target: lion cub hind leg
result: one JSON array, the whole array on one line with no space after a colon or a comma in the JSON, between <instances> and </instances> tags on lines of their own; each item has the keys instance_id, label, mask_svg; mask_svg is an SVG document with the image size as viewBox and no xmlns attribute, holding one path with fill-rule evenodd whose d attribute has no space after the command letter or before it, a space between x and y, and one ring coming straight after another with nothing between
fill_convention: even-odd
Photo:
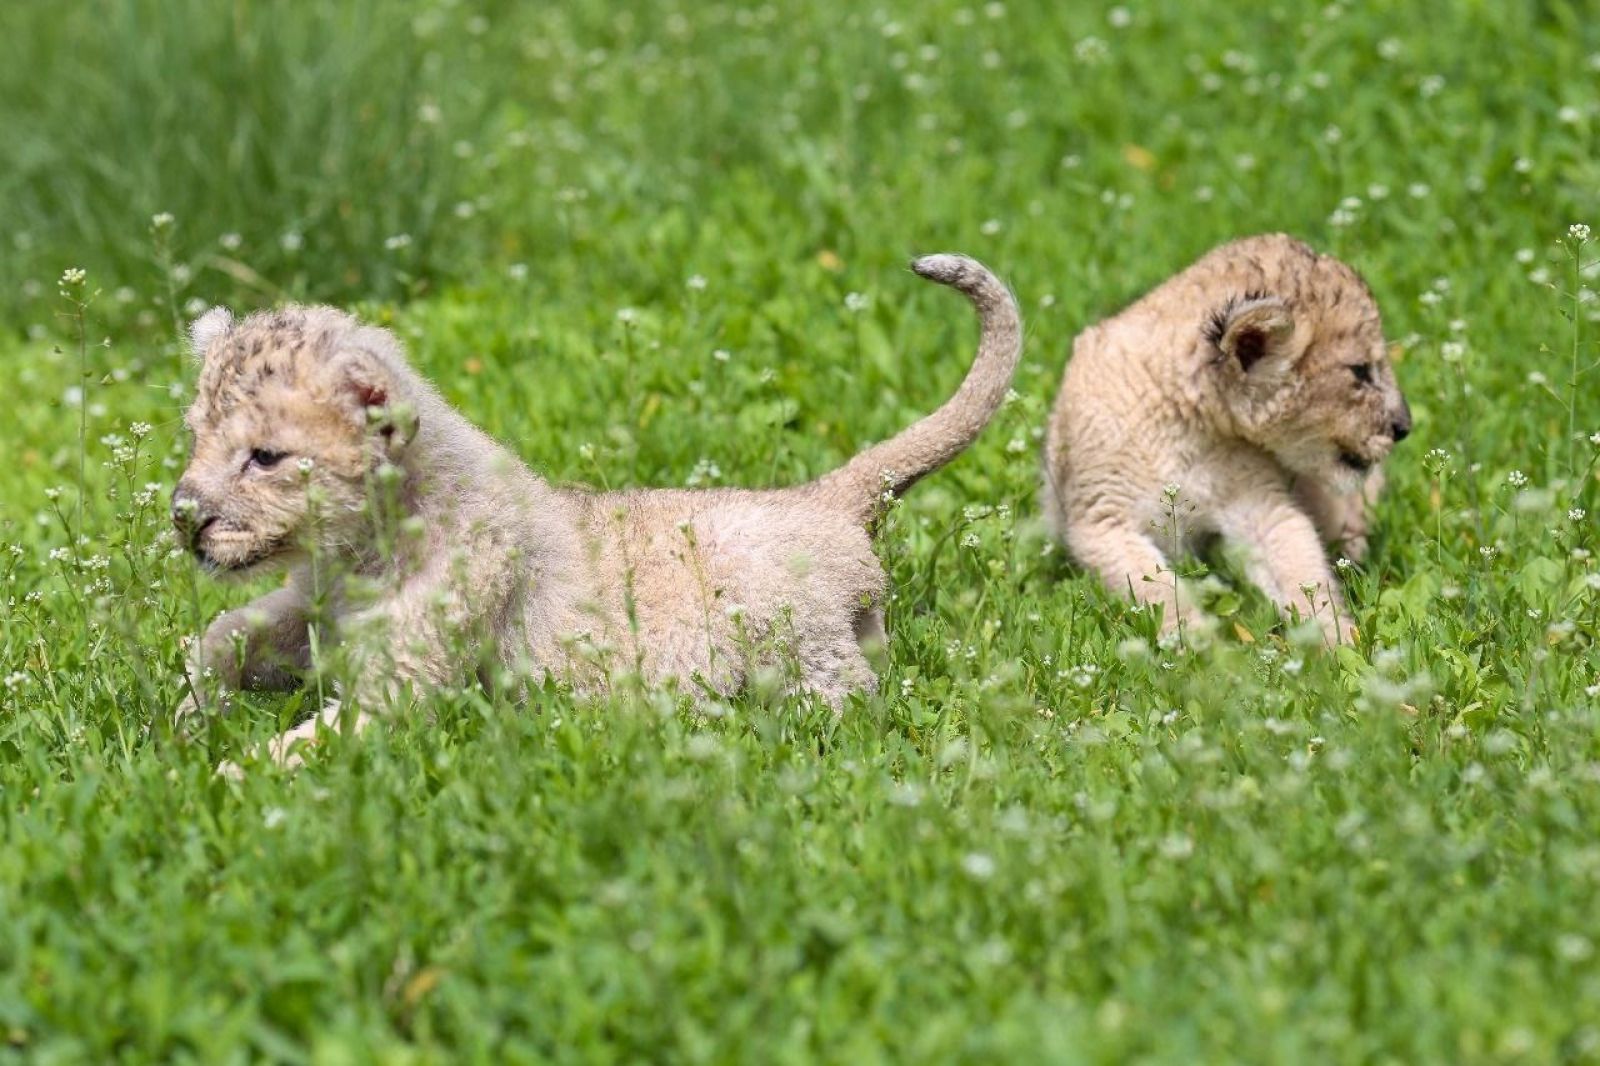
<instances>
[{"instance_id":1,"label":"lion cub hind leg","mask_svg":"<svg viewBox=\"0 0 1600 1066\"><path fill-rule=\"evenodd\" d=\"M841 713L849 694L858 692L868 696L877 691L877 674L852 633L818 634L797 649L802 662L802 676L796 691L815 695L828 705L836 714Z\"/></svg>"},{"instance_id":2,"label":"lion cub hind leg","mask_svg":"<svg viewBox=\"0 0 1600 1066\"><path fill-rule=\"evenodd\" d=\"M836 713L841 712L850 693L874 694L878 687L877 672L869 655L881 653L887 640L881 604L884 579L876 560L853 543L858 535L852 530L837 554L816 576L815 589L827 588L822 597L807 604L803 619L797 618L792 648L799 670L794 692L817 695Z\"/></svg>"}]
</instances>

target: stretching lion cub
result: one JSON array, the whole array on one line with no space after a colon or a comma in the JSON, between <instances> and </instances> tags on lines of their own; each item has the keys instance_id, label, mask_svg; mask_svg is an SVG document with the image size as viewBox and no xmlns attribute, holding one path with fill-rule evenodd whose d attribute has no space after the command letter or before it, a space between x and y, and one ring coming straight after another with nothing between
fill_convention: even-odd
<instances>
[{"instance_id":1,"label":"stretching lion cub","mask_svg":"<svg viewBox=\"0 0 1600 1066\"><path fill-rule=\"evenodd\" d=\"M1381 485L1380 463L1411 428L1411 416L1389 363L1377 306L1367 285L1350 267L1282 234L1247 238L1219 247L1117 315L1078 335L1049 426L1045 452L1045 505L1049 519L1078 562L1098 572L1108 587L1162 608L1168 631L1197 621L1198 610L1172 571L1169 554L1205 535L1219 535L1246 548L1248 577L1284 611L1317 618L1330 642L1350 639L1351 627L1322 542L1336 543L1353 559L1365 552L1368 510Z\"/></svg>"},{"instance_id":2,"label":"stretching lion cub","mask_svg":"<svg viewBox=\"0 0 1600 1066\"><path fill-rule=\"evenodd\" d=\"M934 413L812 483L778 490L635 490L601 494L551 486L456 412L407 364L395 336L329 307L293 307L236 321L224 308L210 311L191 326L192 348L202 364L196 397L185 418L195 438L192 458L174 493L174 522L206 569L232 575L287 568L286 585L212 622L192 657L191 684L280 690L295 687L310 664L315 586L335 572L329 633L354 651L355 677L342 699L357 706L356 728L406 686L454 684L490 663L563 678L585 693L605 689L612 668L634 671L648 684L675 677L709 694L730 694L761 666L796 670L791 687L838 705L849 691L876 686L862 643L881 638L885 573L873 553L869 528L885 493L898 494L966 449L1002 403L1020 355L1021 325L1012 295L981 263L953 254L917 259L915 272L967 294L982 319L976 360L955 395ZM290 745L315 736L316 718L273 741L273 758L297 763ZM326 724L338 722L339 700L320 714Z\"/></svg>"}]
</instances>

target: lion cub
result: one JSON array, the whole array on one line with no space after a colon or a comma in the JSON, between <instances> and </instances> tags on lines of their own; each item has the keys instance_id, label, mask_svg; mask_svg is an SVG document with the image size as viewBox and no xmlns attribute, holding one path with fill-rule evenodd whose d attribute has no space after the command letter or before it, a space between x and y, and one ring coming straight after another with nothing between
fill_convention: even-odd
<instances>
[{"instance_id":1,"label":"lion cub","mask_svg":"<svg viewBox=\"0 0 1600 1066\"><path fill-rule=\"evenodd\" d=\"M837 706L848 692L876 686L862 643L881 639L885 573L873 553L869 530L885 494L898 494L966 449L1002 403L1020 355L1021 325L1011 294L984 266L960 255L934 255L914 262L916 273L965 293L980 314L981 336L974 364L954 396L934 413L812 483L775 490L640 490L600 493L551 486L455 411L407 364L395 336L328 307L291 307L238 320L214 308L191 326L192 349L201 363L197 395L185 418L195 440L191 460L174 493L173 520L205 569L228 576L286 568L285 585L210 624L189 667L193 687L209 681L221 690L294 688L311 664L313 639L342 641L353 653L355 677L342 699L358 706L357 726L406 687L460 683L487 666L568 680L581 693L604 690L613 671L633 672L649 684L675 677L703 694L730 695L759 668L792 669L791 690L810 692ZM293 764L292 742L315 737L315 718L273 742L272 756ZM319 600L328 626L316 637L311 632ZM331 726L341 713L336 700L319 717ZM179 714L198 703L192 691Z\"/></svg>"},{"instance_id":2,"label":"lion cub","mask_svg":"<svg viewBox=\"0 0 1600 1066\"><path fill-rule=\"evenodd\" d=\"M1045 451L1045 507L1052 525L1079 563L1098 572L1108 587L1162 608L1167 630L1195 623L1199 611L1171 569L1170 555L1204 536L1218 535L1246 549L1248 577L1284 611L1318 619L1329 642L1348 641L1352 629L1322 543L1336 543L1353 559L1364 553L1369 506L1381 485L1380 463L1411 428L1411 416L1388 359L1378 309L1368 285L1350 267L1282 234L1245 238L1217 248L1113 318L1092 326L1077 336L1048 429Z\"/></svg>"}]
</instances>

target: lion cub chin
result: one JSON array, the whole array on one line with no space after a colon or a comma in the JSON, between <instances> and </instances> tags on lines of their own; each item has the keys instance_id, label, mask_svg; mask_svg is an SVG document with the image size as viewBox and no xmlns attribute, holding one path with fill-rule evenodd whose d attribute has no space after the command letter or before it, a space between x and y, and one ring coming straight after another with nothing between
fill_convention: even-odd
<instances>
[{"instance_id":1,"label":"lion cub chin","mask_svg":"<svg viewBox=\"0 0 1600 1066\"><path fill-rule=\"evenodd\" d=\"M1330 643L1351 640L1352 628L1323 546L1332 543L1353 560L1365 553L1369 509L1381 485L1380 464L1411 428L1411 417L1388 358L1377 307L1369 287L1351 267L1282 234L1246 238L1218 247L1120 313L1077 336L1048 429L1044 459L1045 505L1052 526L1079 563L1096 571L1109 588L1162 608L1167 631L1195 623L1201 615L1171 566L1172 557L1200 539L1218 535L1244 549L1248 577L1285 612L1316 619Z\"/></svg>"},{"instance_id":2,"label":"lion cub chin","mask_svg":"<svg viewBox=\"0 0 1600 1066\"><path fill-rule=\"evenodd\" d=\"M210 311L191 326L192 348L201 365L196 397L185 417L194 439L192 458L174 493L173 520L204 568L227 575L287 569L285 586L215 620L195 647L183 713L234 688L285 689L298 686L312 663L313 641L343 644L355 674L340 699L271 745L274 758L295 763L292 746L355 705L357 728L406 689L463 683L476 671L565 680L581 693L601 691L621 672L652 684L675 678L698 695L731 695L759 672L839 706L848 692L876 687L863 646L881 640L885 574L873 552L870 529L882 502L957 456L978 434L1005 398L1020 354L1021 326L1012 295L986 268L965 256L937 255L915 261L916 273L965 293L980 314L981 336L973 365L955 395L931 415L814 482L777 490L642 490L600 493L551 486L451 408L406 362L394 335L328 307L292 307L236 321L224 308Z\"/></svg>"}]
</instances>

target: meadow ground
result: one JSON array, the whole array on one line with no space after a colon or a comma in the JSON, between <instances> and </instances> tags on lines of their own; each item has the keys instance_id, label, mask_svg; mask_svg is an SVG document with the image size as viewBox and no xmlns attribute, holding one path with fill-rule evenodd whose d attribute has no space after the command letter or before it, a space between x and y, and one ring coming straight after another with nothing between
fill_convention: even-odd
<instances>
[{"instance_id":1,"label":"meadow ground","mask_svg":"<svg viewBox=\"0 0 1600 1066\"><path fill-rule=\"evenodd\" d=\"M11 4L0 44L0 319L8 407L0 437L0 1059L23 1061L1330 1061L1575 1062L1600 1060L1600 612L1596 256L1574 223L1600 224L1600 20L1589 3L1309 5L1153 0L1116 7L1021 2L707 4L311 3L284 6L124 0L104 5ZM975 338L968 308L903 270L911 253L949 249L979 255L1013 282L1030 325L1017 396L971 453L909 495L881 540L897 588L883 691L841 715L760 695L697 712L649 692L589 705L546 691L526 707L450 693L288 775L262 769L233 784L211 773L304 709L305 698L258 699L188 743L170 734L184 639L247 590L206 584L164 535L167 497L187 446L177 418L190 385L177 322L195 306L334 299L394 326L451 400L552 478L601 485L784 484L818 473L933 407L959 380ZM1380 297L1417 427L1394 459L1372 558L1348 575L1361 641L1332 655L1302 644L1215 559L1224 638L1208 649L1161 648L1152 626L1049 551L1035 515L1037 439L1072 334L1227 237L1284 228L1358 265Z\"/></svg>"}]
</instances>

